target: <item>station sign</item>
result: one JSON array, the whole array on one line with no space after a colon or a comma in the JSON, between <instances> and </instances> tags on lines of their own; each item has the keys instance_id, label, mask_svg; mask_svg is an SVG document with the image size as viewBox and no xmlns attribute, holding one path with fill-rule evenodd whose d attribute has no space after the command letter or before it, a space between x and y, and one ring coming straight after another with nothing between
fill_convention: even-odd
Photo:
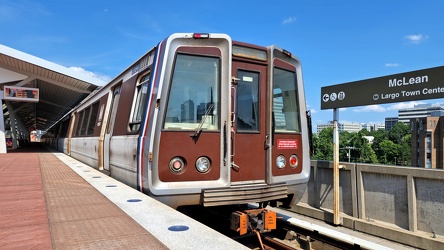
<instances>
[{"instance_id":1,"label":"station sign","mask_svg":"<svg viewBox=\"0 0 444 250\"><path fill-rule=\"evenodd\" d=\"M321 110L328 109L390 103L429 99L444 98L444 66L391 75L341 84L324 87L321 88Z\"/></svg>"},{"instance_id":2,"label":"station sign","mask_svg":"<svg viewBox=\"0 0 444 250\"><path fill-rule=\"evenodd\" d=\"M39 100L39 89L37 88L16 87L12 86L4 86L4 95L3 99L6 100L14 101L29 102L38 102Z\"/></svg>"}]
</instances>

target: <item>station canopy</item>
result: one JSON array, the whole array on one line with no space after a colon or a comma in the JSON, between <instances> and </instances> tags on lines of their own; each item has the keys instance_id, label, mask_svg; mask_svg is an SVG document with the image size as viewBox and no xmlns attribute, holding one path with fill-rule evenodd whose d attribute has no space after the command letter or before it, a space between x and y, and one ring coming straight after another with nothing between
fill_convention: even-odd
<instances>
[{"instance_id":1,"label":"station canopy","mask_svg":"<svg viewBox=\"0 0 444 250\"><path fill-rule=\"evenodd\" d=\"M105 84L101 79L94 77L83 72L79 72L5 46L0 44L0 90L10 89L7 87L9 86L25 89L29 88L38 89L39 93L38 102L25 102L13 100L5 100L8 105L2 105L5 120L13 111L16 119L20 119L25 124L29 131L38 130L45 132L66 114L70 111L92 92ZM4 110L8 107L7 111Z\"/></svg>"}]
</instances>

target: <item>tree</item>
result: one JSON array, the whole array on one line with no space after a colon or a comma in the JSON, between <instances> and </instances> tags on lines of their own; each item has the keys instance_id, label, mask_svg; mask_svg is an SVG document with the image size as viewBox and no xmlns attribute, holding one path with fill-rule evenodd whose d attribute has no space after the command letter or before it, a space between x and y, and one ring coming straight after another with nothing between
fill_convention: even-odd
<instances>
[{"instance_id":1,"label":"tree","mask_svg":"<svg viewBox=\"0 0 444 250\"><path fill-rule=\"evenodd\" d=\"M408 134L410 134L409 127L409 126L401 122L398 122L391 128L388 135L390 140L398 144L401 144L403 140L404 136L405 136Z\"/></svg>"},{"instance_id":2,"label":"tree","mask_svg":"<svg viewBox=\"0 0 444 250\"><path fill-rule=\"evenodd\" d=\"M390 140L383 140L380 144L380 155L378 156L379 158L380 163L394 165L395 161L395 157L397 157L398 156L399 148L397 144Z\"/></svg>"},{"instance_id":3,"label":"tree","mask_svg":"<svg viewBox=\"0 0 444 250\"><path fill-rule=\"evenodd\" d=\"M411 161L411 136L409 126L402 123L398 123L394 125L390 131L380 130L370 132L366 130L362 130L356 133L352 133L345 131L339 132L339 145L340 149L339 154L340 161L360 162L365 163L379 163L391 165L409 165ZM326 128L321 131L318 136L314 135L314 143L315 153L311 158L319 160L333 160L333 128ZM373 136L374 138L372 145L362 136ZM350 157L348 154L350 151Z\"/></svg>"},{"instance_id":4,"label":"tree","mask_svg":"<svg viewBox=\"0 0 444 250\"><path fill-rule=\"evenodd\" d=\"M381 143L386 140L389 140L388 131L382 130L384 129L380 129L376 131L374 131L372 132L372 136L374 136L373 145L372 143L372 148L374 151L377 157L379 163L381 163L386 164L387 162L386 156L384 155L384 151L381 147Z\"/></svg>"},{"instance_id":5,"label":"tree","mask_svg":"<svg viewBox=\"0 0 444 250\"><path fill-rule=\"evenodd\" d=\"M315 151L312 157L313 159L320 160L329 160L329 161L333 160L333 128L326 128L322 130L321 131L318 136L314 135L313 138L314 151Z\"/></svg>"},{"instance_id":6,"label":"tree","mask_svg":"<svg viewBox=\"0 0 444 250\"><path fill-rule=\"evenodd\" d=\"M375 163L378 163L378 160L374 151L369 143L369 141L363 136L369 135L366 130L362 130L357 133L354 133L352 138L351 141L351 146L355 148L352 155L354 159L353 162Z\"/></svg>"}]
</instances>

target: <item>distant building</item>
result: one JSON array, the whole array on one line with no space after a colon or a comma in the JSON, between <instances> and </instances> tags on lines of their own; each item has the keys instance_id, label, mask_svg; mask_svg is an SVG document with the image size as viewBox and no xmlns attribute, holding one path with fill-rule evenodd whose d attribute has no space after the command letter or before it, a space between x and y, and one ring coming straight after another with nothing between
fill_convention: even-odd
<instances>
[{"instance_id":1,"label":"distant building","mask_svg":"<svg viewBox=\"0 0 444 250\"><path fill-rule=\"evenodd\" d=\"M443 149L444 127L444 116L432 116L428 117L410 119L410 125L412 137L411 144L412 155L411 162L412 166L424 168L443 169L443 161L444 153Z\"/></svg>"},{"instance_id":2,"label":"distant building","mask_svg":"<svg viewBox=\"0 0 444 250\"><path fill-rule=\"evenodd\" d=\"M407 125L410 123L410 119L413 119L426 117L431 116L432 113L439 112L444 112L444 107L440 106L441 105L425 104L419 104L421 105L416 105L412 108L400 109L398 111L398 121L403 123Z\"/></svg>"},{"instance_id":3,"label":"distant building","mask_svg":"<svg viewBox=\"0 0 444 250\"><path fill-rule=\"evenodd\" d=\"M387 131L391 130L392 127L397 123L398 123L398 117L386 117L385 120L385 130Z\"/></svg>"},{"instance_id":4,"label":"distant building","mask_svg":"<svg viewBox=\"0 0 444 250\"><path fill-rule=\"evenodd\" d=\"M361 129L362 131L362 124L356 123L338 123L338 130L339 132L343 131L354 132L359 132ZM327 124L318 124L317 127L317 134L319 134L322 129L331 127L332 129L333 127L333 121L331 121Z\"/></svg>"},{"instance_id":5,"label":"distant building","mask_svg":"<svg viewBox=\"0 0 444 250\"><path fill-rule=\"evenodd\" d=\"M374 138L374 136L362 136L362 138L365 138L368 142L369 144L373 144Z\"/></svg>"},{"instance_id":6,"label":"distant building","mask_svg":"<svg viewBox=\"0 0 444 250\"><path fill-rule=\"evenodd\" d=\"M363 130L364 129L365 129L371 132L372 131L377 131L379 129L383 129L383 130L385 129L385 125L383 124L361 124Z\"/></svg>"},{"instance_id":7,"label":"distant building","mask_svg":"<svg viewBox=\"0 0 444 250\"><path fill-rule=\"evenodd\" d=\"M363 129L365 129L369 131L375 131L379 129L384 129L384 124L374 124L354 123L340 123L339 121L338 126L338 130L339 132L343 131L352 132L358 132L362 130ZM331 121L327 124L318 124L317 127L317 134L325 128L329 128L329 127L333 128L333 121Z\"/></svg>"},{"instance_id":8,"label":"distant building","mask_svg":"<svg viewBox=\"0 0 444 250\"><path fill-rule=\"evenodd\" d=\"M194 113L194 103L192 100L188 100L181 104L181 122L195 122Z\"/></svg>"}]
</instances>

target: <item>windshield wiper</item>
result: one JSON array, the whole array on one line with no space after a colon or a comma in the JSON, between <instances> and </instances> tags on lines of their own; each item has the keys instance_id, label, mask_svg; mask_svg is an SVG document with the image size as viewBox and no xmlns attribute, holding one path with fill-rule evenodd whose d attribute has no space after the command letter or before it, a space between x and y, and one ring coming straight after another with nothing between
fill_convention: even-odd
<instances>
[{"instance_id":1,"label":"windshield wiper","mask_svg":"<svg viewBox=\"0 0 444 250\"><path fill-rule=\"evenodd\" d=\"M202 127L207 117L212 110L214 105L211 103L207 108L198 127L196 129L194 133L189 135L195 140L198 138L202 130Z\"/></svg>"}]
</instances>

